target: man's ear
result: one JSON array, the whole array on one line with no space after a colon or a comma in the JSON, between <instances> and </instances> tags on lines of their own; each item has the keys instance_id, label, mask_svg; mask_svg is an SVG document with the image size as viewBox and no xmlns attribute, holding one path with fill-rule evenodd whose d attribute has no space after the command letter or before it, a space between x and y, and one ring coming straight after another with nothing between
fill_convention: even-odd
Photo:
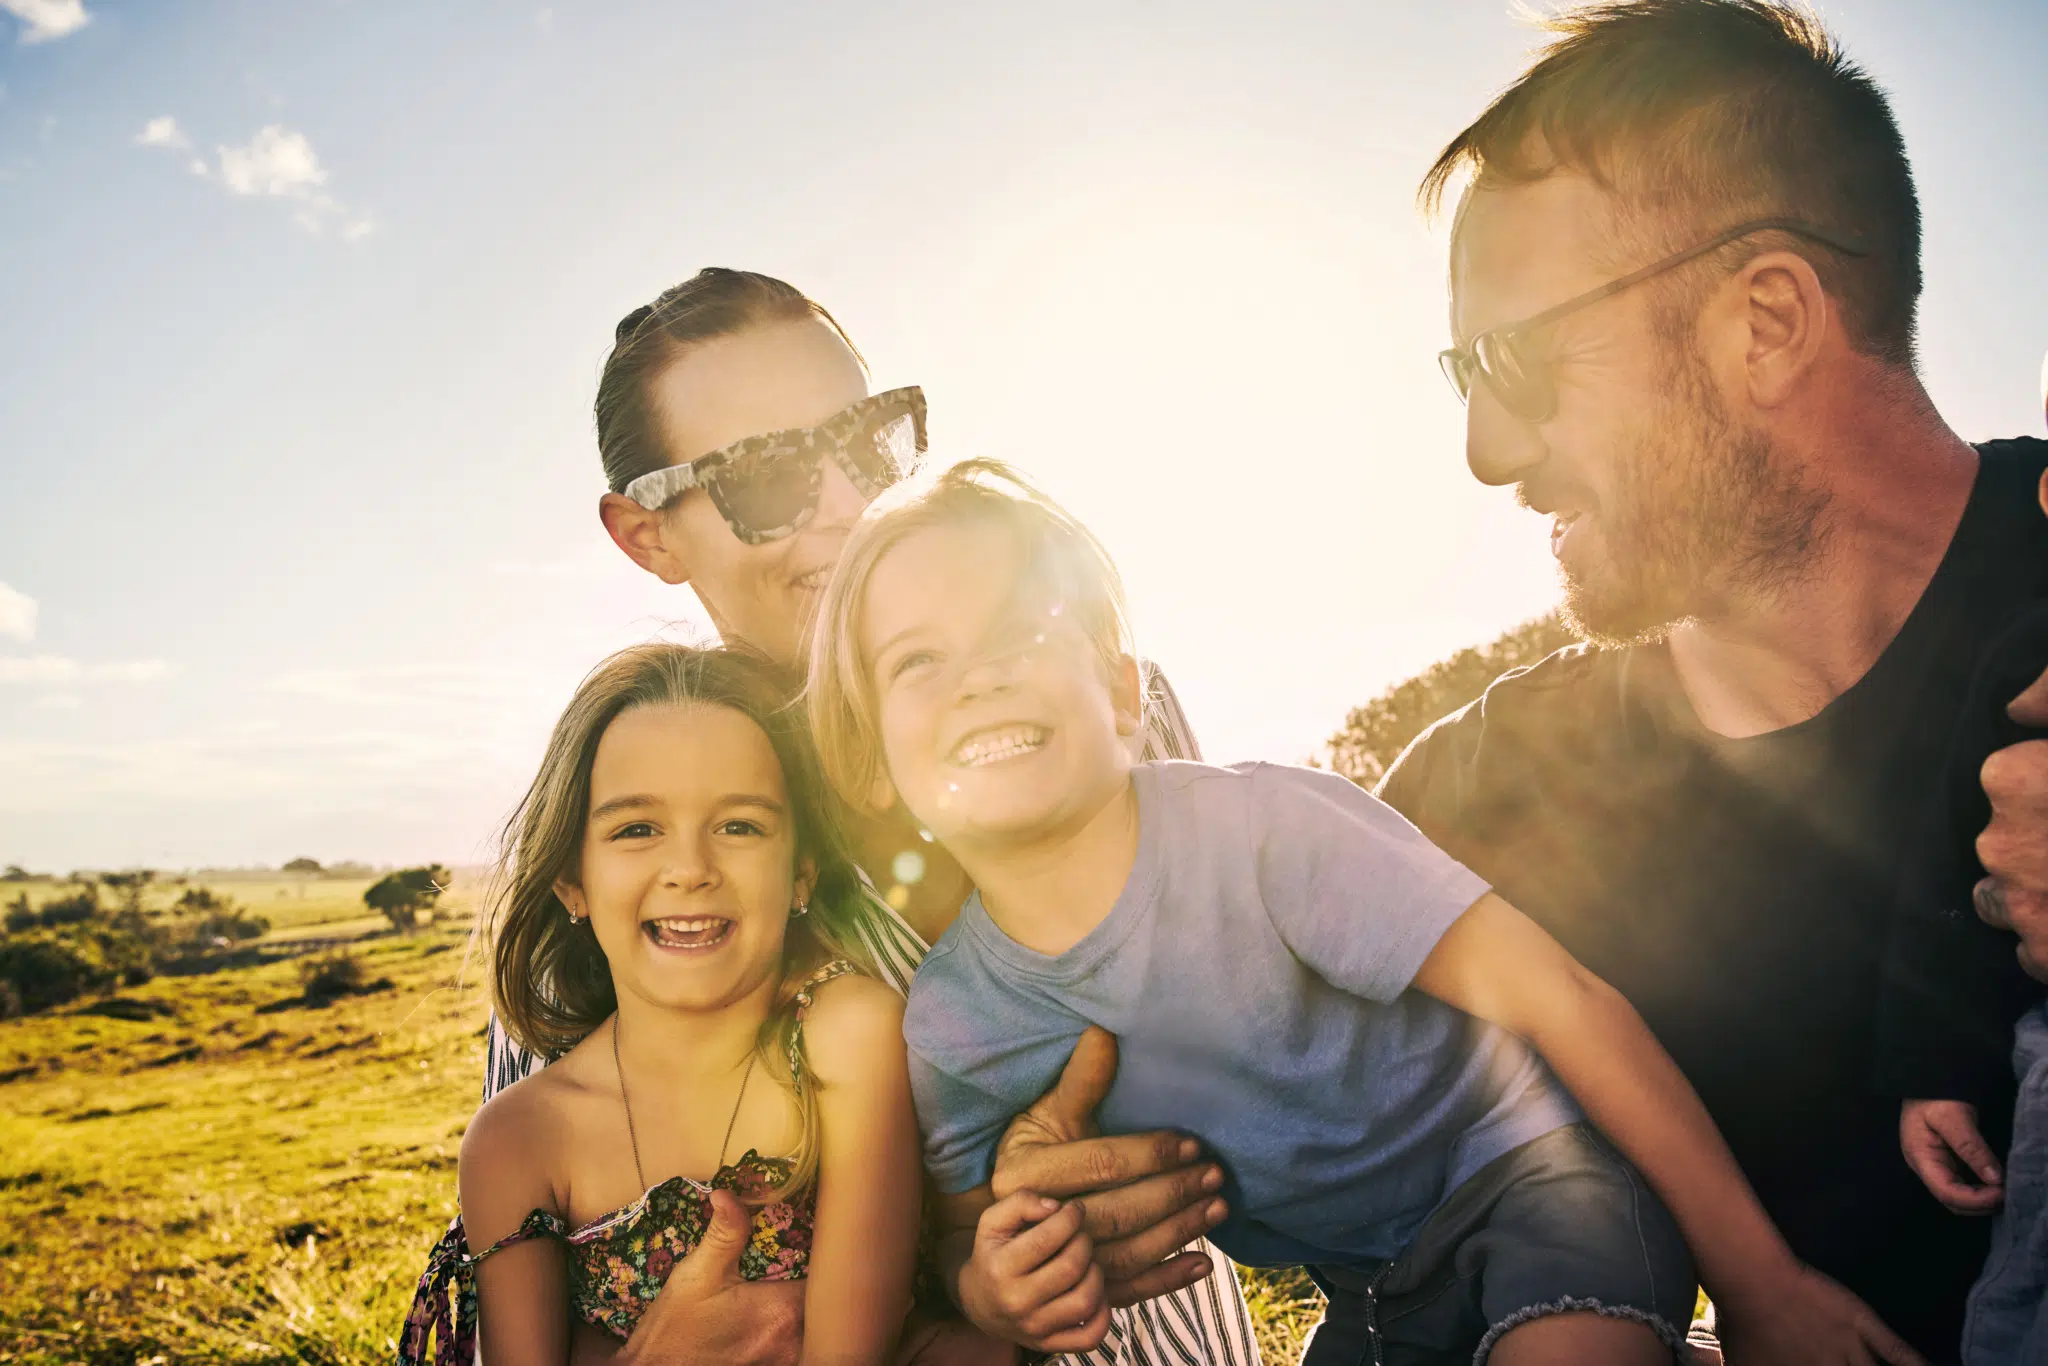
<instances>
[{"instance_id":1,"label":"man's ear","mask_svg":"<svg viewBox=\"0 0 2048 1366\"><path fill-rule=\"evenodd\" d=\"M599 501L600 519L614 543L637 565L668 584L679 585L689 582L691 568L670 546L663 534L665 513L646 509L621 494L606 492Z\"/></svg>"},{"instance_id":2,"label":"man's ear","mask_svg":"<svg viewBox=\"0 0 2048 1366\"><path fill-rule=\"evenodd\" d=\"M1775 409L1798 395L1805 387L1830 333L1841 328L1839 313L1810 262L1793 251L1771 251L1758 256L1733 278L1738 293L1731 329L1743 343L1742 363L1750 402L1759 409Z\"/></svg>"},{"instance_id":3,"label":"man's ear","mask_svg":"<svg viewBox=\"0 0 2048 1366\"><path fill-rule=\"evenodd\" d=\"M1143 690L1139 664L1131 655L1120 655L1117 665L1111 677L1111 692L1118 734L1126 737L1138 735L1144 726Z\"/></svg>"},{"instance_id":4,"label":"man's ear","mask_svg":"<svg viewBox=\"0 0 2048 1366\"><path fill-rule=\"evenodd\" d=\"M567 879L556 879L553 889L557 897L573 918L588 919L588 908L583 889Z\"/></svg>"}]
</instances>

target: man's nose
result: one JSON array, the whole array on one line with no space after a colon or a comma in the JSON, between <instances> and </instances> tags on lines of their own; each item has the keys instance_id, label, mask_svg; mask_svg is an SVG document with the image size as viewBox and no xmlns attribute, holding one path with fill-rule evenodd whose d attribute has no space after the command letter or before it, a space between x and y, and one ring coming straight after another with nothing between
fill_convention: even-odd
<instances>
[{"instance_id":1,"label":"man's nose","mask_svg":"<svg viewBox=\"0 0 2048 1366\"><path fill-rule=\"evenodd\" d=\"M1493 487L1522 481L1528 471L1543 462L1546 450L1535 426L1509 413L1483 381L1472 386L1467 409L1467 464L1476 480Z\"/></svg>"}]
</instances>

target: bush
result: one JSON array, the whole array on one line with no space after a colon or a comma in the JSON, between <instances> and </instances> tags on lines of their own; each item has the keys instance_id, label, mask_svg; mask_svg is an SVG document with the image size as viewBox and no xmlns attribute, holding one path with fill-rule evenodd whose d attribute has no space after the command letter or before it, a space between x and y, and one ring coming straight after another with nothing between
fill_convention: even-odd
<instances>
[{"instance_id":1,"label":"bush","mask_svg":"<svg viewBox=\"0 0 2048 1366\"><path fill-rule=\"evenodd\" d=\"M85 923L99 914L100 908L96 889L89 885L70 897L56 899L45 903L38 914L39 924L48 928Z\"/></svg>"},{"instance_id":2,"label":"bush","mask_svg":"<svg viewBox=\"0 0 2048 1366\"><path fill-rule=\"evenodd\" d=\"M266 918L241 914L240 908L231 906L227 909L205 917L189 925L190 937L201 942L219 939L235 942L256 939L269 931L270 923Z\"/></svg>"},{"instance_id":3,"label":"bush","mask_svg":"<svg viewBox=\"0 0 2048 1366\"><path fill-rule=\"evenodd\" d=\"M299 973L304 995L309 999L328 999L357 992L365 984L361 960L344 951L340 951L303 961L299 964Z\"/></svg>"},{"instance_id":4,"label":"bush","mask_svg":"<svg viewBox=\"0 0 2048 1366\"><path fill-rule=\"evenodd\" d=\"M1486 645L1462 650L1350 712L1327 746L1330 768L1363 786L1374 786L1415 737L1436 721L1478 698L1490 683L1509 670L1530 665L1577 640L1553 614L1527 622Z\"/></svg>"},{"instance_id":5,"label":"bush","mask_svg":"<svg viewBox=\"0 0 2048 1366\"><path fill-rule=\"evenodd\" d=\"M8 905L5 915L4 926L7 933L18 933L34 928L40 924L40 918L37 912L30 906L26 892L17 895L16 899Z\"/></svg>"},{"instance_id":6,"label":"bush","mask_svg":"<svg viewBox=\"0 0 2048 1366\"><path fill-rule=\"evenodd\" d=\"M71 1001L81 995L110 986L116 977L103 963L93 961L79 945L46 938L14 940L0 945L0 979L10 990L10 1003L17 1006L19 1013L32 1013Z\"/></svg>"},{"instance_id":7,"label":"bush","mask_svg":"<svg viewBox=\"0 0 2048 1366\"><path fill-rule=\"evenodd\" d=\"M436 864L390 873L367 889L363 898L367 906L383 913L400 932L409 934L431 918L432 909L450 881L448 869Z\"/></svg>"}]
</instances>

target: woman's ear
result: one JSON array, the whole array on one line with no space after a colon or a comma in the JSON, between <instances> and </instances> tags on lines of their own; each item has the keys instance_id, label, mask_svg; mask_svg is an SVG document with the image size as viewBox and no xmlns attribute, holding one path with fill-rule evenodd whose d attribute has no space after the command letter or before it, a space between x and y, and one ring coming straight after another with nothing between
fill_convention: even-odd
<instances>
[{"instance_id":1,"label":"woman's ear","mask_svg":"<svg viewBox=\"0 0 2048 1366\"><path fill-rule=\"evenodd\" d=\"M690 564L670 545L673 539L664 535L666 513L651 511L620 494L608 492L600 498L599 510L600 519L614 543L637 565L666 583L676 585L687 583L691 576Z\"/></svg>"},{"instance_id":2,"label":"woman's ear","mask_svg":"<svg viewBox=\"0 0 2048 1366\"><path fill-rule=\"evenodd\" d=\"M586 899L582 888L565 878L555 881L553 891L568 912L572 920L587 920L589 914Z\"/></svg>"},{"instance_id":3,"label":"woman's ear","mask_svg":"<svg viewBox=\"0 0 2048 1366\"><path fill-rule=\"evenodd\" d=\"M1111 692L1118 733L1126 737L1138 735L1143 730L1143 692L1139 663L1131 655L1120 655L1111 677Z\"/></svg>"}]
</instances>

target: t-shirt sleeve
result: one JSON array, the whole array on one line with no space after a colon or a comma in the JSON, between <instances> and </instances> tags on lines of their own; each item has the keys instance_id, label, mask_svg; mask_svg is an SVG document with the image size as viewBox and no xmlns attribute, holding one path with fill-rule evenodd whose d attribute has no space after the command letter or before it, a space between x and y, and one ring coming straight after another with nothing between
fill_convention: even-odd
<instances>
[{"instance_id":1,"label":"t-shirt sleeve","mask_svg":"<svg viewBox=\"0 0 2048 1366\"><path fill-rule=\"evenodd\" d=\"M1462 913L1490 889L1487 882L1435 846L1403 816L1347 779L1324 771L1263 764L1252 771L1251 820L1260 895L1283 942L1299 960L1337 987L1375 1001L1389 1002L1406 990L1436 944Z\"/></svg>"},{"instance_id":2,"label":"t-shirt sleeve","mask_svg":"<svg viewBox=\"0 0 2048 1366\"><path fill-rule=\"evenodd\" d=\"M923 1143L924 1163L930 1177L943 1194L957 1194L987 1183L992 1177L997 1145L1016 1108L959 1076L951 1074L912 1046L908 1053L910 1080Z\"/></svg>"}]
</instances>

